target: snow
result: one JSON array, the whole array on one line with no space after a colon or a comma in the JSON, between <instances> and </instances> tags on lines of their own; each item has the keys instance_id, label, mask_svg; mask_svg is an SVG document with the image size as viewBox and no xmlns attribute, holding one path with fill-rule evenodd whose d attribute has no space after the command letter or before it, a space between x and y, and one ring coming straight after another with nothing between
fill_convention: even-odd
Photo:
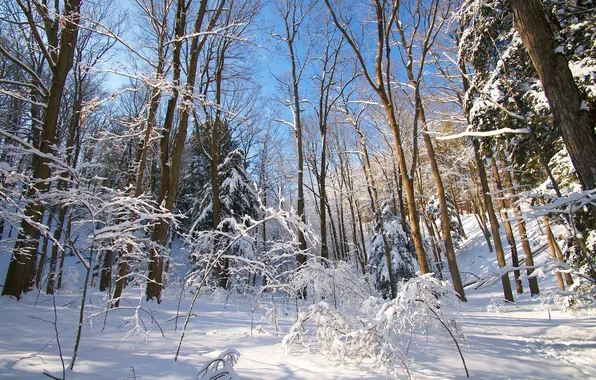
<instances>
[{"instance_id":1,"label":"snow","mask_svg":"<svg viewBox=\"0 0 596 380\"><path fill-rule=\"evenodd\" d=\"M189 325L178 361L173 360L180 334L182 317L174 330L179 287L172 285L165 290L162 304L145 302L140 289L129 288L125 296L128 302L123 309L109 312L104 329L106 294L93 291L87 299L87 316L96 315L92 322L86 322L75 370L66 372L67 379L173 379L196 378L199 371L212 360L235 350L241 354L233 369L240 379L386 379L384 375L356 363L327 360L313 345L284 355L280 343L296 317L296 305L292 303L283 304L277 294L268 294L268 301L276 303L280 311L276 321L281 333L267 320L265 309L251 307L248 297L232 296L226 301L213 295L200 297ZM530 297L528 293L515 296L517 304L503 304L500 282L491 286L478 289L466 288L467 303L463 304L457 320L468 341L460 343L471 377L478 379L505 379L510 378L543 379L594 378L596 374L596 318L564 314L554 306L545 305L540 297ZM62 368L54 335L54 317L52 297L32 291L20 301L0 296L2 319L0 326L0 379L40 379L44 371L58 377L62 376ZM465 373L452 339L446 334L416 340L409 348L409 356L414 359L409 369L413 377L426 379L465 378ZM498 268L494 253L489 252L483 236L472 216L463 216L463 222L468 238L458 252L458 262L465 282L477 275L495 273ZM80 299L78 293L60 294L56 298L60 344L67 367L73 350ZM541 244L536 223L528 223L529 237L535 251ZM543 294L556 285L556 279L552 276L538 279ZM159 326L144 311L139 314L147 330L133 318L137 304L153 315ZM10 255L0 254L0 277L5 273ZM193 294L185 293L180 310L187 310ZM548 252L541 252L534 257L537 265L548 259ZM308 310L308 304L299 305L302 310Z\"/></svg>"},{"instance_id":2,"label":"snow","mask_svg":"<svg viewBox=\"0 0 596 380\"><path fill-rule=\"evenodd\" d=\"M575 79L580 83L582 88L586 93L588 97L592 99L596 97L596 60L588 57L577 61L573 61L569 62L569 67Z\"/></svg>"}]
</instances>

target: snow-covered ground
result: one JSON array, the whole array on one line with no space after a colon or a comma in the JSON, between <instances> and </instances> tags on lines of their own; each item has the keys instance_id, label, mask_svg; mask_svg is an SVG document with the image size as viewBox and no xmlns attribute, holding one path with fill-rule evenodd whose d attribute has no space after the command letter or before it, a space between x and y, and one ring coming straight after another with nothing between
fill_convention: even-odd
<instances>
[{"instance_id":1,"label":"snow-covered ground","mask_svg":"<svg viewBox=\"0 0 596 380\"><path fill-rule=\"evenodd\" d=\"M129 308L110 313L104 328L106 295L93 292L88 298L87 314L98 313L91 323L86 324L74 372L67 372L67 378L84 379L173 379L194 378L201 367L227 348L234 348L242 354L234 368L241 379L384 379L384 375L370 372L354 363L329 362L313 348L310 352L303 350L285 356L280 349L281 338L292 322L295 311L291 305L279 319L280 335L276 334L271 324L260 322L265 313L260 307L253 315L248 299L219 300L210 297L199 301L194 310L178 361L174 363L174 356L180 335L181 319L175 332L174 327L179 291L168 288L160 305L142 302L139 314L144 324L134 333L131 317L137 303L131 303ZM596 378L596 319L561 314L557 309L544 310L539 297L530 298L528 293L516 296L516 305L504 305L494 301L503 298L499 283L477 290L467 288L468 303L464 304L459 320L468 341L461 346L472 379L543 379ZM44 379L43 371L62 377L62 367L54 330L54 310L52 298L31 291L20 301L0 296L0 378L21 379ZM465 378L461 360L452 340L446 335L438 338L431 337L412 346L409 352L415 362L410 369L414 378L426 379ZM462 273L486 274L497 268L494 253L490 253L473 217L464 217L464 224L469 238L458 253L458 260ZM67 366L72 354L78 320L79 296L62 294L56 297L60 346ZM557 283L552 276L538 280L542 290L554 287ZM0 278L4 278L8 254L1 254ZM182 302L181 313L187 311L191 296L187 294ZM541 246L541 239L531 238L537 249ZM135 300L135 292L129 289L128 300ZM548 252L537 255L537 261L543 260ZM530 231L536 232L538 226L532 225ZM255 323L251 333L251 318ZM150 312L157 322L153 324Z\"/></svg>"}]
</instances>

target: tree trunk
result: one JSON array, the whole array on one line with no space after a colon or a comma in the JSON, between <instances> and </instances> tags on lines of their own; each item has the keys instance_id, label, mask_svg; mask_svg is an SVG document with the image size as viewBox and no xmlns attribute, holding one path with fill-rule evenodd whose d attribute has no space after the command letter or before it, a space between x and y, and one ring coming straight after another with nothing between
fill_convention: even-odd
<instances>
[{"instance_id":1,"label":"tree trunk","mask_svg":"<svg viewBox=\"0 0 596 380\"><path fill-rule=\"evenodd\" d=\"M554 37L547 20L540 0L508 0L514 12L515 22L515 27L519 32L523 42L541 79L547 98L555 119L555 126L559 128L582 186L585 191L596 187L596 136L593 123L587 111L582 109L585 105L577 87L565 57L556 51L559 44Z\"/></svg>"},{"instance_id":2,"label":"tree trunk","mask_svg":"<svg viewBox=\"0 0 596 380\"><path fill-rule=\"evenodd\" d=\"M167 203L168 193L171 189L170 173L172 166L169 161L170 155L170 143L174 120L174 116L179 95L180 89L181 61L182 40L176 40L173 44L172 66L173 70L173 87L172 94L168 100L164 122L160 142L160 187L158 199L158 203L164 205L167 209ZM150 248L148 277L146 289L146 296L147 300L157 299L158 304L161 300L161 294L163 270L163 260L162 253L168 230L168 223L163 220L159 220L152 231L151 240L158 246ZM184 0L177 0L174 35L178 37L185 35L186 28L187 6ZM115 292L121 292L120 287L124 285L117 282ZM128 266L124 260L121 266ZM137 181L137 188L142 185ZM124 272L124 268L120 268L120 272Z\"/></svg>"},{"instance_id":3,"label":"tree trunk","mask_svg":"<svg viewBox=\"0 0 596 380\"><path fill-rule=\"evenodd\" d=\"M543 219L549 247L551 250L551 254L553 258L562 262L566 262L564 257L553 233L550 227L550 221L546 215ZM565 280L568 285L572 285L573 281L572 277L570 273L564 273ZM561 273L557 273L557 277L559 281L559 285L563 291L566 287L562 283Z\"/></svg>"},{"instance_id":4,"label":"tree trunk","mask_svg":"<svg viewBox=\"0 0 596 380\"><path fill-rule=\"evenodd\" d=\"M113 250L109 249L110 250L106 250L102 267L100 278L99 290L104 291L110 288L111 283L112 279L112 274L113 258L114 254Z\"/></svg>"},{"instance_id":5,"label":"tree trunk","mask_svg":"<svg viewBox=\"0 0 596 380\"><path fill-rule=\"evenodd\" d=\"M48 191L50 184L44 180L49 179L51 170L49 166L50 160L44 156L33 155L33 178L39 180L30 190L28 195L31 200L25 207L24 216L17 242L16 242L2 292L3 295L10 295L20 298L22 291L28 291L31 279L28 274L33 274L32 265L37 257L37 248L39 244L40 231L35 225L41 221L44 212L43 206L36 198L38 194L42 194ZM52 154L56 139L57 124L61 102L67 76L72 67L75 47L77 42L81 0L68 0L65 5L63 29L60 39L60 44L55 63L52 68L52 80L47 100L47 106L45 111L41 136L40 151L45 155Z\"/></svg>"},{"instance_id":6,"label":"tree trunk","mask_svg":"<svg viewBox=\"0 0 596 380\"><path fill-rule=\"evenodd\" d=\"M483 211L482 210L479 206L480 201L474 201L474 199L472 199L472 204L474 208L474 214L478 224L484 236L487 243L488 248L491 253L493 252L493 249L491 241L491 235L488 229L482 216Z\"/></svg>"},{"instance_id":7,"label":"tree trunk","mask_svg":"<svg viewBox=\"0 0 596 380\"><path fill-rule=\"evenodd\" d=\"M366 246L364 236L364 229L363 225L361 212L358 201L356 199L355 201L356 211L358 219L358 225L362 249L363 258L364 262L363 265L365 268L368 264L368 255L366 251Z\"/></svg>"},{"instance_id":8,"label":"tree trunk","mask_svg":"<svg viewBox=\"0 0 596 380\"><path fill-rule=\"evenodd\" d=\"M57 282L56 287L57 289L61 289L62 285L63 274L64 262L66 254L66 250L64 249L63 249L60 256L60 261L57 274ZM72 214L73 213L69 214L67 225L66 236L71 236L72 226Z\"/></svg>"},{"instance_id":9,"label":"tree trunk","mask_svg":"<svg viewBox=\"0 0 596 380\"><path fill-rule=\"evenodd\" d=\"M518 218L517 225L525 257L526 266L534 266L532 251L527 236L525 222L522 217L521 211L518 205L515 209L515 216ZM511 196L515 196L515 191L513 188L513 180L510 171L504 171L504 178L505 186L508 188L508 192ZM539 295L539 289L537 279L534 277L528 279L531 295ZM529 276L533 273L534 269L527 269L527 275ZM502 160L502 166L507 168L506 162Z\"/></svg>"},{"instance_id":10,"label":"tree trunk","mask_svg":"<svg viewBox=\"0 0 596 380\"><path fill-rule=\"evenodd\" d=\"M464 229L460 214L463 214L461 207L458 203L455 192L453 186L453 184L451 184L450 189L450 193L456 209L456 215L458 223L464 233L463 238L467 240L467 236Z\"/></svg>"},{"instance_id":11,"label":"tree trunk","mask_svg":"<svg viewBox=\"0 0 596 380\"><path fill-rule=\"evenodd\" d=\"M474 149L474 154L483 193L485 206L487 210L491 227L496 254L499 267L502 268L506 266L505 257L499 231L499 226L492 202L483 159L480 154L479 149L479 141L474 137L472 140ZM501 276L504 295L505 299L511 302L514 301L510 282L509 275L506 273Z\"/></svg>"},{"instance_id":12,"label":"tree trunk","mask_svg":"<svg viewBox=\"0 0 596 380\"><path fill-rule=\"evenodd\" d=\"M213 231L219 231L221 220L221 204L219 191L219 177L218 173L219 159L218 147L219 141L219 128L218 121L216 118L216 122L211 127L210 154L210 181L212 193L212 227ZM220 287L225 288L227 284L227 280L225 280L226 263L223 261L216 266L217 273L220 283ZM216 235L213 250L214 250L213 254L217 254L217 250L220 245L220 238Z\"/></svg>"},{"instance_id":13,"label":"tree trunk","mask_svg":"<svg viewBox=\"0 0 596 380\"><path fill-rule=\"evenodd\" d=\"M292 91L292 95L294 118L295 137L296 141L298 174L297 172L297 189L298 193L297 208L297 213L302 222L306 224L305 211L304 188L304 176L303 137L300 103L299 84L297 72L297 59L294 52L293 38L287 40L291 63ZM303 230L299 228L298 232L299 246L300 251L305 252L307 247L306 240ZM298 263L301 267L306 261L306 257L304 253L298 254Z\"/></svg>"},{"instance_id":14,"label":"tree trunk","mask_svg":"<svg viewBox=\"0 0 596 380\"><path fill-rule=\"evenodd\" d=\"M350 215L350 222L352 233L352 242L354 249L354 258L356 262L360 264L360 267L364 276L366 273L366 262L365 258L364 247L360 248L357 237L357 230L354 193L354 187L349 175L345 175L347 170L344 169L343 162L340 166L343 180L348 191L348 200Z\"/></svg>"},{"instance_id":15,"label":"tree trunk","mask_svg":"<svg viewBox=\"0 0 596 380\"><path fill-rule=\"evenodd\" d=\"M558 260L557 254L554 245L557 244L550 228L548 218L544 217L543 219L545 227L547 237L547 241L551 254L551 255L554 260ZM556 274L558 284L560 289L564 291L565 289L565 285L562 274L558 271Z\"/></svg>"},{"instance_id":16,"label":"tree trunk","mask_svg":"<svg viewBox=\"0 0 596 380\"><path fill-rule=\"evenodd\" d=\"M190 108L182 107L179 117L177 132L175 137L171 155L169 155L170 131L164 128L160 142L162 171L160 179L160 189L159 204L163 202L166 210L172 211L177 196L180 173L181 160L186 139ZM168 224L165 220L160 220L152 232L152 240L158 247L151 249L148 279L146 292L147 300L157 299L157 303L161 302L161 292L163 285L163 248L167 240ZM182 103L187 104L193 101L194 90L198 66L198 59L209 33L201 33L204 19L207 12L207 0L201 0L198 10L193 31L194 35L191 41L190 53L185 90ZM223 9L223 0L217 8L207 28L207 32L214 27ZM183 20L181 28L182 32L187 21ZM175 62L180 64L180 57L176 56ZM178 83L180 75L178 70Z\"/></svg>"},{"instance_id":17,"label":"tree trunk","mask_svg":"<svg viewBox=\"0 0 596 380\"><path fill-rule=\"evenodd\" d=\"M342 227L341 216L341 212L339 206L340 202L337 195L338 193L337 189L334 189L333 193L334 197L335 213L337 216L337 243L336 241L337 247L337 252L335 258L337 260L341 260L345 254L344 249L343 238Z\"/></svg>"},{"instance_id":18,"label":"tree trunk","mask_svg":"<svg viewBox=\"0 0 596 380\"><path fill-rule=\"evenodd\" d=\"M329 257L327 242L327 231L326 206L325 208L326 200L326 173L327 167L326 156L327 136L326 125L320 127L322 136L321 135L322 145L321 155L320 176L319 184L320 218L321 249L321 255L324 259L328 259Z\"/></svg>"},{"instance_id":19,"label":"tree trunk","mask_svg":"<svg viewBox=\"0 0 596 380\"><path fill-rule=\"evenodd\" d=\"M155 86L151 95L147 117L145 125L145 131L143 140L137 158L138 165L136 170L135 187L135 197L139 197L143 192L143 185L144 175L146 167L151 135L155 127L155 117L160 101L161 89ZM128 247L120 256L118 264L118 275L112 296L111 307L119 307L120 298L126 282L126 276L128 273L128 263L126 260L126 256L131 253L132 247ZM156 76L158 79L162 77L164 68L163 45L163 38L158 48L158 53L159 57L156 69ZM131 220L137 219L135 214L130 215ZM155 183L152 176L152 188ZM152 172L156 166L154 161ZM177 89L172 90L177 92Z\"/></svg>"},{"instance_id":20,"label":"tree trunk","mask_svg":"<svg viewBox=\"0 0 596 380\"><path fill-rule=\"evenodd\" d=\"M427 220L426 225L431 240L431 244L436 265L436 269L435 271L437 274L439 279L443 280L443 275L442 273L443 269L442 260L439 247L437 247L437 243L438 239L437 235L435 232L435 228L434 221L430 221L433 223L429 223Z\"/></svg>"},{"instance_id":21,"label":"tree trunk","mask_svg":"<svg viewBox=\"0 0 596 380\"><path fill-rule=\"evenodd\" d=\"M504 221L506 233L506 237L511 250L512 262L514 267L519 267L519 258L511 224L508 220L509 218L507 210L508 206L501 194L498 201L502 217ZM491 154L490 160L493 167L493 171L495 178L497 189L501 193L503 190L498 167L495 159ZM514 273L517 294L523 294L523 288L519 270L515 270Z\"/></svg>"},{"instance_id":22,"label":"tree trunk","mask_svg":"<svg viewBox=\"0 0 596 380\"><path fill-rule=\"evenodd\" d=\"M396 184L398 197L399 206L399 210L401 219L402 226L406 226L407 221L406 220L406 212L403 199L403 191L402 180L398 173L397 168L395 164L395 160L393 160L393 172L394 180ZM393 156L393 149L392 151L392 158Z\"/></svg>"},{"instance_id":23,"label":"tree trunk","mask_svg":"<svg viewBox=\"0 0 596 380\"><path fill-rule=\"evenodd\" d=\"M329 201L328 197L327 196L327 201L325 205L327 210L327 214L329 215L329 219L331 226L331 233L334 246L334 254L337 258L340 254L340 247L338 238L338 234L334 219L333 219L332 215L333 215Z\"/></svg>"},{"instance_id":24,"label":"tree trunk","mask_svg":"<svg viewBox=\"0 0 596 380\"><path fill-rule=\"evenodd\" d=\"M43 240L42 247L42 251L39 260L38 266L36 271L35 284L38 289L42 288L41 287L41 282L43 274L47 256L49 236L45 235ZM55 208L51 208L46 225L50 232L52 226L55 212Z\"/></svg>"},{"instance_id":25,"label":"tree trunk","mask_svg":"<svg viewBox=\"0 0 596 380\"><path fill-rule=\"evenodd\" d=\"M421 122L423 133L423 138L427 151L429 160L431 165L431 169L437 192L437 196L439 201L440 217L441 221L442 235L445 248L445 252L454 288L458 295L461 301L466 301L465 293L456 259L450 228L450 220L447 205L444 186L440 174L433 145L430 137L427 132L427 124L424 110L421 99L417 99L416 103L418 104L419 110L418 115Z\"/></svg>"},{"instance_id":26,"label":"tree trunk","mask_svg":"<svg viewBox=\"0 0 596 380\"><path fill-rule=\"evenodd\" d=\"M57 265L59 246L58 244L53 244L51 253L50 262L46 292L46 294L54 294L55 286L55 278L57 275L56 271ZM59 211L58 220L54 234L54 238L56 241L60 241L62 235L65 218L66 216L67 208L66 204L61 206Z\"/></svg>"}]
</instances>

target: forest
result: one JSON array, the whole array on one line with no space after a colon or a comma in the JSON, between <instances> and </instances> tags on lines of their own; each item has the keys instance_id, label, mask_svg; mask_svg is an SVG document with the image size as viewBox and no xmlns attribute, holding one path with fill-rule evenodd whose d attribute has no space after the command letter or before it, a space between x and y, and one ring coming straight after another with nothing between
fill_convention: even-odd
<instances>
[{"instance_id":1,"label":"forest","mask_svg":"<svg viewBox=\"0 0 596 380\"><path fill-rule=\"evenodd\" d=\"M596 0L2 0L0 10L0 378L198 379L569 378L596 378Z\"/></svg>"}]
</instances>

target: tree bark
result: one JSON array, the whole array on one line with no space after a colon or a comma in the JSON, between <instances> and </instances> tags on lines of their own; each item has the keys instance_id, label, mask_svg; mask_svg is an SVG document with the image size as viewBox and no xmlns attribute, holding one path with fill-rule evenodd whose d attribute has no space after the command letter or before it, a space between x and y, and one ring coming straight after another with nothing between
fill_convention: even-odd
<instances>
[{"instance_id":1,"label":"tree bark","mask_svg":"<svg viewBox=\"0 0 596 380\"><path fill-rule=\"evenodd\" d=\"M385 227L379 200L378 192L375 183L370 164L370 160L367 147L362 133L358 127L356 127L364 157L363 166L366 178L366 182L371 204L372 210L379 224L380 232L382 237L385 256L391 289L391 298L393 299L397 297L397 280L392 269L392 261L391 252L385 232Z\"/></svg>"},{"instance_id":2,"label":"tree bark","mask_svg":"<svg viewBox=\"0 0 596 380\"><path fill-rule=\"evenodd\" d=\"M60 260L57 275L57 282L56 287L57 289L61 289L63 276L64 260L65 260L66 252L67 251L63 250L62 251L60 255ZM70 213L68 217L67 227L66 232L66 236L71 236L72 226L72 213Z\"/></svg>"},{"instance_id":3,"label":"tree bark","mask_svg":"<svg viewBox=\"0 0 596 380\"><path fill-rule=\"evenodd\" d=\"M547 237L548 243L551 250L551 254L553 258L562 262L566 262L566 261L558 244L550 226L550 219L546 216L543 218L545 230ZM570 273L564 273L565 280L568 285L572 285L573 281L572 277ZM562 278L561 273L557 273L557 276L559 283L561 289L564 290L566 288L562 282Z\"/></svg>"},{"instance_id":4,"label":"tree bark","mask_svg":"<svg viewBox=\"0 0 596 380\"><path fill-rule=\"evenodd\" d=\"M143 192L143 186L144 176L147 164L147 158L151 141L151 136L155 127L155 118L160 101L161 91L161 86L154 86L150 97L147 117L145 123L145 133L137 157L137 163L135 182L135 197L140 197ZM128 272L128 265L127 256L131 253L132 247L129 246L121 253L118 264L118 275L115 285L111 303L112 307L118 307L120 302L120 298L126 282L126 276ZM155 73L156 81L159 83L163 77L165 61L164 51L167 33L164 30L160 36L157 51L158 58ZM180 27L182 11L177 9L176 30L180 32ZM154 176L152 176L151 185L151 193L155 192L155 183ZM154 160L151 170L153 172L156 168L156 160ZM135 220L137 215L131 214L130 219ZM177 94L178 89L174 88L173 93ZM174 70L176 73L177 67L174 63ZM159 158L163 161L162 156Z\"/></svg>"},{"instance_id":5,"label":"tree bark","mask_svg":"<svg viewBox=\"0 0 596 380\"><path fill-rule=\"evenodd\" d=\"M46 262L48 247L48 243L49 237L45 234L42 244L42 251L39 260L35 278L35 284L38 289L40 289L41 285L42 276ZM55 212L55 208L53 206L50 210L46 224L49 232L52 226ZM0 236L1 239L1 233Z\"/></svg>"},{"instance_id":6,"label":"tree bark","mask_svg":"<svg viewBox=\"0 0 596 380\"><path fill-rule=\"evenodd\" d=\"M110 288L110 286L112 279L112 269L114 253L113 250L110 249L105 251L105 253L101 271L100 278L99 290L104 291Z\"/></svg>"},{"instance_id":7,"label":"tree bark","mask_svg":"<svg viewBox=\"0 0 596 380\"><path fill-rule=\"evenodd\" d=\"M396 26L400 36L407 61L405 67L407 76L413 91L414 117L420 121L423 138L431 168L432 176L435 183L439 204L439 208L444 248L454 288L461 301L466 301L465 293L456 259L451 233L449 213L446 200L444 185L440 173L433 144L429 135L424 105L420 91L424 66L430 47L434 42L433 33L440 31L440 26L436 24L439 2L431 2L428 6L427 14L423 11L418 1L416 5L416 14L414 18L419 21L422 16L428 17L427 22L424 26L423 40L419 49L414 49L414 39L408 40L402 23L398 21ZM418 61L418 71L416 76L414 72L414 61ZM415 52L420 56L414 57ZM412 159L416 163L416 156ZM413 31L417 31L417 25ZM416 155L417 149L413 149Z\"/></svg>"},{"instance_id":8,"label":"tree bark","mask_svg":"<svg viewBox=\"0 0 596 380\"><path fill-rule=\"evenodd\" d=\"M165 118L160 141L160 182L158 202L167 208L167 202L168 194L171 189L170 172L172 169L170 161L170 143L175 111L180 91L181 60L182 40L176 40L173 44L172 66L173 70L173 87L172 94L168 100ZM157 299L158 304L161 300L161 294L163 270L163 263L162 250L158 247L151 247L149 257L149 269L146 290L146 296L147 300ZM185 36L188 5L185 0L177 0L174 34L175 38ZM151 240L159 245L163 248L167 236L168 228L168 223L163 220L159 220L152 231ZM120 286L117 282L115 292L121 292ZM122 266L128 265L124 260ZM119 268L125 273L124 268ZM203 7L204 0L201 4Z\"/></svg>"},{"instance_id":9,"label":"tree bark","mask_svg":"<svg viewBox=\"0 0 596 380\"><path fill-rule=\"evenodd\" d=\"M294 38L296 31L290 39L289 25L286 25L288 36L287 41L291 63L292 97L293 104L295 136L296 142L298 171L297 176L298 197L297 202L297 212L301 222L306 223L305 212L304 187L304 172L303 141L302 122L300 104L299 83L297 70L297 59L294 50ZM307 247L306 240L303 230L298 229L299 249L304 253ZM306 261L306 255L301 252L298 256L298 263L301 267Z\"/></svg>"},{"instance_id":10,"label":"tree bark","mask_svg":"<svg viewBox=\"0 0 596 380\"><path fill-rule=\"evenodd\" d=\"M444 186L440 174L433 145L430 136L426 133L427 129L425 114L421 99L416 100L419 108L418 115L422 125L423 133L423 139L426 147L437 192L437 196L439 201L440 216L443 241L445 248L445 252L454 288L458 295L461 301L466 301L465 293L456 259L450 228L450 220L447 205ZM419 94L416 95L419 99Z\"/></svg>"}]
</instances>

